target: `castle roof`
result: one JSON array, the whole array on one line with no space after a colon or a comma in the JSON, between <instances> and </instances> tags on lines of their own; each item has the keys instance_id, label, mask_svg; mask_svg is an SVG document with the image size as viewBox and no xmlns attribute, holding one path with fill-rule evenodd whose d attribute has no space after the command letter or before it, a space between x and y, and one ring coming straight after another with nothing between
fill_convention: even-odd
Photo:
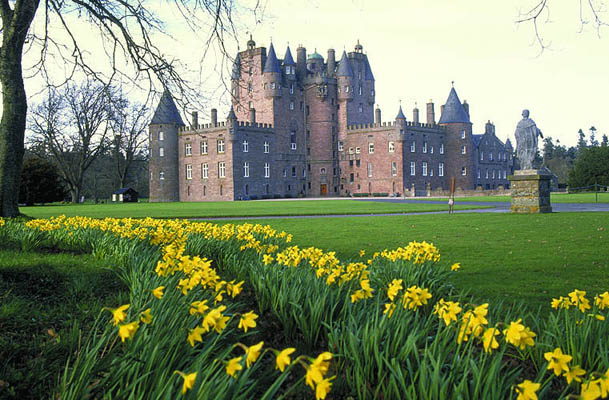
<instances>
[{"instance_id":1,"label":"castle roof","mask_svg":"<svg viewBox=\"0 0 609 400\"><path fill-rule=\"evenodd\" d=\"M183 121L172 97L168 89L165 89L160 100L152 119L150 123L153 124L171 124L184 125Z\"/></svg>"},{"instance_id":2,"label":"castle roof","mask_svg":"<svg viewBox=\"0 0 609 400\"><path fill-rule=\"evenodd\" d=\"M513 149L513 147L510 139L508 138L507 137L505 144L506 148L510 147L508 148Z\"/></svg>"},{"instance_id":3,"label":"castle roof","mask_svg":"<svg viewBox=\"0 0 609 400\"><path fill-rule=\"evenodd\" d=\"M287 66L290 65L296 65L291 54L291 52L289 47L288 45L283 61L283 65Z\"/></svg>"},{"instance_id":4,"label":"castle roof","mask_svg":"<svg viewBox=\"0 0 609 400\"><path fill-rule=\"evenodd\" d=\"M236 113L235 115L234 109L231 105L231 108L228 115L227 116L227 120L237 120Z\"/></svg>"},{"instance_id":5,"label":"castle roof","mask_svg":"<svg viewBox=\"0 0 609 400\"><path fill-rule=\"evenodd\" d=\"M477 147L479 146L481 140L484 135L485 134L473 134L472 137L473 144Z\"/></svg>"},{"instance_id":6,"label":"castle roof","mask_svg":"<svg viewBox=\"0 0 609 400\"><path fill-rule=\"evenodd\" d=\"M470 119L462 104L459 99L454 87L452 87L450 92L439 122L440 124L445 123L470 123Z\"/></svg>"},{"instance_id":7,"label":"castle roof","mask_svg":"<svg viewBox=\"0 0 609 400\"><path fill-rule=\"evenodd\" d=\"M318 53L315 50L315 52L307 56L307 59L319 59L323 60L323 56Z\"/></svg>"},{"instance_id":8,"label":"castle roof","mask_svg":"<svg viewBox=\"0 0 609 400\"><path fill-rule=\"evenodd\" d=\"M398 119L401 119L406 120L406 118L403 112L401 105L400 104L398 115L397 113L396 120Z\"/></svg>"},{"instance_id":9,"label":"castle roof","mask_svg":"<svg viewBox=\"0 0 609 400\"><path fill-rule=\"evenodd\" d=\"M280 73L281 71L279 63L276 56L274 48L272 42L269 49L269 51L263 72L266 73L268 72L273 73Z\"/></svg>"},{"instance_id":10,"label":"castle roof","mask_svg":"<svg viewBox=\"0 0 609 400\"><path fill-rule=\"evenodd\" d=\"M374 76L371 70L371 68L367 57L365 57L365 80L374 80Z\"/></svg>"},{"instance_id":11,"label":"castle roof","mask_svg":"<svg viewBox=\"0 0 609 400\"><path fill-rule=\"evenodd\" d=\"M234 61L233 65L231 78L234 79L239 79L241 74L241 59L239 54L238 53Z\"/></svg>"},{"instance_id":12,"label":"castle roof","mask_svg":"<svg viewBox=\"0 0 609 400\"><path fill-rule=\"evenodd\" d=\"M343 51L343 54L338 66L336 76L344 76L353 77L353 72L349 61L347 56L346 51Z\"/></svg>"}]
</instances>

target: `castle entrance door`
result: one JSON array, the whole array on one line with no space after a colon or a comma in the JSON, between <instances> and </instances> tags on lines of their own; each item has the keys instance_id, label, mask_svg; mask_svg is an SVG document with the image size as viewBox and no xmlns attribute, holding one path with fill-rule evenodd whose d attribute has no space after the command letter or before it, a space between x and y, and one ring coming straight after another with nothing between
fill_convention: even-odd
<instances>
[{"instance_id":1,"label":"castle entrance door","mask_svg":"<svg viewBox=\"0 0 609 400\"><path fill-rule=\"evenodd\" d=\"M327 194L327 184L320 184L320 195L322 196L326 196Z\"/></svg>"}]
</instances>

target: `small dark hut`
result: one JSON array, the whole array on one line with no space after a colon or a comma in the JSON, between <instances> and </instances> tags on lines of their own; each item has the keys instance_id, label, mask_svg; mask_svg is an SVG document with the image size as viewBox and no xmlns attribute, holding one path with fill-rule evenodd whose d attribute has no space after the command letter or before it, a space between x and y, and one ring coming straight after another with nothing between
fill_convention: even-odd
<instances>
[{"instance_id":1,"label":"small dark hut","mask_svg":"<svg viewBox=\"0 0 609 400\"><path fill-rule=\"evenodd\" d=\"M115 191L112 195L112 202L138 202L138 192L131 188L122 188Z\"/></svg>"}]
</instances>

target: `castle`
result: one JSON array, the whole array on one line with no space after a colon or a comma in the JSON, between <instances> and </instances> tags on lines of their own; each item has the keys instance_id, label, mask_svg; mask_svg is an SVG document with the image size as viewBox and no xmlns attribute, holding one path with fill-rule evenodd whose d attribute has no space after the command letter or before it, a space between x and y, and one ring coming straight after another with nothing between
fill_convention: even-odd
<instances>
[{"instance_id":1,"label":"castle","mask_svg":"<svg viewBox=\"0 0 609 400\"><path fill-rule=\"evenodd\" d=\"M250 38L246 50L238 53L234 62L231 79L232 108L225 121L218 121L217 110L211 109L211 123L199 124L197 112L193 112L190 126L185 125L169 92L164 92L149 126L150 144L150 201L183 201L228 200L306 196L311 197L361 195L424 195L434 189L448 189L453 176L457 187L466 190L478 188L489 189L510 186L507 178L514 170L513 148L508 140L505 144L496 137L494 125L488 121L483 134L473 134L468 102L461 102L453 86L436 122L433 102L426 103L426 122L420 122L418 108L413 108L411 121L404 115L401 105L394 121L382 122L380 109L375 108L375 80L370 63L359 41L352 52L344 52L337 63L334 49L328 50L326 60L316 52L307 55L305 47L297 47L295 61L288 46L283 59L278 59L272 43L268 49L259 46Z\"/></svg>"}]
</instances>

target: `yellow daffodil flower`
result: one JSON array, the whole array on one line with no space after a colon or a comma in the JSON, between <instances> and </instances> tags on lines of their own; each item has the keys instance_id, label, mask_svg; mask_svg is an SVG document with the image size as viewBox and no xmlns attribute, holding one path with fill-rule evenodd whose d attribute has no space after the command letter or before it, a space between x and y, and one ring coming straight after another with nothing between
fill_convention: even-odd
<instances>
[{"instance_id":1,"label":"yellow daffodil flower","mask_svg":"<svg viewBox=\"0 0 609 400\"><path fill-rule=\"evenodd\" d=\"M126 304L114 309L106 309L109 311L113 314L113 325L115 326L124 321L126 317L126 313L125 312L130 306L130 304Z\"/></svg>"},{"instance_id":2,"label":"yellow daffodil flower","mask_svg":"<svg viewBox=\"0 0 609 400\"><path fill-rule=\"evenodd\" d=\"M195 342L202 342L202 334L208 332L204 328L200 326L197 326L193 329L189 330L188 338L187 339L192 348L193 347L194 347Z\"/></svg>"},{"instance_id":3,"label":"yellow daffodil flower","mask_svg":"<svg viewBox=\"0 0 609 400\"><path fill-rule=\"evenodd\" d=\"M276 358L276 369L278 369L282 372L284 371L286 367L290 365L291 361L290 357L289 356L297 349L293 348L286 348L279 353Z\"/></svg>"},{"instance_id":4,"label":"yellow daffodil flower","mask_svg":"<svg viewBox=\"0 0 609 400\"><path fill-rule=\"evenodd\" d=\"M148 308L140 314L140 321L144 323L145 324L150 324L152 321L153 317L151 314L151 310L152 309Z\"/></svg>"},{"instance_id":5,"label":"yellow daffodil flower","mask_svg":"<svg viewBox=\"0 0 609 400\"><path fill-rule=\"evenodd\" d=\"M158 299L162 299L164 292L165 286L159 286L152 291L153 295Z\"/></svg>"},{"instance_id":6,"label":"yellow daffodil flower","mask_svg":"<svg viewBox=\"0 0 609 400\"><path fill-rule=\"evenodd\" d=\"M331 385L332 387L331 379L334 379L332 378L327 378L329 379L324 379L319 382L316 386L315 393L316 391L316 400L321 400L325 399L327 395L330 391Z\"/></svg>"},{"instance_id":7,"label":"yellow daffodil flower","mask_svg":"<svg viewBox=\"0 0 609 400\"><path fill-rule=\"evenodd\" d=\"M577 382L581 382L581 376L585 375L586 371L583 369L578 365L569 369L569 371L564 372L564 376L566 379L568 384L569 384L574 380Z\"/></svg>"},{"instance_id":8,"label":"yellow daffodil flower","mask_svg":"<svg viewBox=\"0 0 609 400\"><path fill-rule=\"evenodd\" d=\"M451 271L458 271L461 267L460 263L455 263L450 267Z\"/></svg>"},{"instance_id":9,"label":"yellow daffodil flower","mask_svg":"<svg viewBox=\"0 0 609 400\"><path fill-rule=\"evenodd\" d=\"M495 349L499 348L499 344L495 337L501 332L495 328L489 328L484 331L482 337L482 341L485 352L490 353Z\"/></svg>"},{"instance_id":10,"label":"yellow daffodil flower","mask_svg":"<svg viewBox=\"0 0 609 400\"><path fill-rule=\"evenodd\" d=\"M183 378L182 395L185 395L188 390L192 389L196 380L197 375L197 371L189 374L184 374L183 372L179 371L177 371L173 372L179 375Z\"/></svg>"},{"instance_id":11,"label":"yellow daffodil flower","mask_svg":"<svg viewBox=\"0 0 609 400\"><path fill-rule=\"evenodd\" d=\"M240 319L239 323L238 328L244 330L244 332L247 332L248 328L252 328L256 327L256 322L255 320L259 317L252 311L249 312L244 314L243 314Z\"/></svg>"},{"instance_id":12,"label":"yellow daffodil flower","mask_svg":"<svg viewBox=\"0 0 609 400\"><path fill-rule=\"evenodd\" d=\"M605 308L609 308L609 292L605 292L599 295L595 296L595 304L600 310L604 310Z\"/></svg>"},{"instance_id":13,"label":"yellow daffodil flower","mask_svg":"<svg viewBox=\"0 0 609 400\"><path fill-rule=\"evenodd\" d=\"M240 363L243 357L239 356L232 359L227 362L226 367L226 373L231 376L231 377L236 378L236 372L243 369L243 367Z\"/></svg>"},{"instance_id":14,"label":"yellow daffodil flower","mask_svg":"<svg viewBox=\"0 0 609 400\"><path fill-rule=\"evenodd\" d=\"M120 339L121 337L121 342L125 342L125 339L130 339L137 331L139 327L139 322L135 321L133 322L119 325L119 332L118 332Z\"/></svg>"},{"instance_id":15,"label":"yellow daffodil flower","mask_svg":"<svg viewBox=\"0 0 609 400\"><path fill-rule=\"evenodd\" d=\"M555 348L553 352L548 352L544 353L544 357L549 363L547 369L549 370L553 369L556 376L560 376L563 371L568 373L569 369L567 364L572 360L572 356L565 354L563 354L561 348Z\"/></svg>"},{"instance_id":16,"label":"yellow daffodil flower","mask_svg":"<svg viewBox=\"0 0 609 400\"><path fill-rule=\"evenodd\" d=\"M257 344L249 347L248 347L246 351L246 365L248 369L255 361L256 361L259 356L264 343L263 341L262 341Z\"/></svg>"},{"instance_id":17,"label":"yellow daffodil flower","mask_svg":"<svg viewBox=\"0 0 609 400\"><path fill-rule=\"evenodd\" d=\"M515 389L516 393L518 393L517 400L538 400L536 393L540 386L540 383L535 383L529 380L526 380L516 386Z\"/></svg>"}]
</instances>

